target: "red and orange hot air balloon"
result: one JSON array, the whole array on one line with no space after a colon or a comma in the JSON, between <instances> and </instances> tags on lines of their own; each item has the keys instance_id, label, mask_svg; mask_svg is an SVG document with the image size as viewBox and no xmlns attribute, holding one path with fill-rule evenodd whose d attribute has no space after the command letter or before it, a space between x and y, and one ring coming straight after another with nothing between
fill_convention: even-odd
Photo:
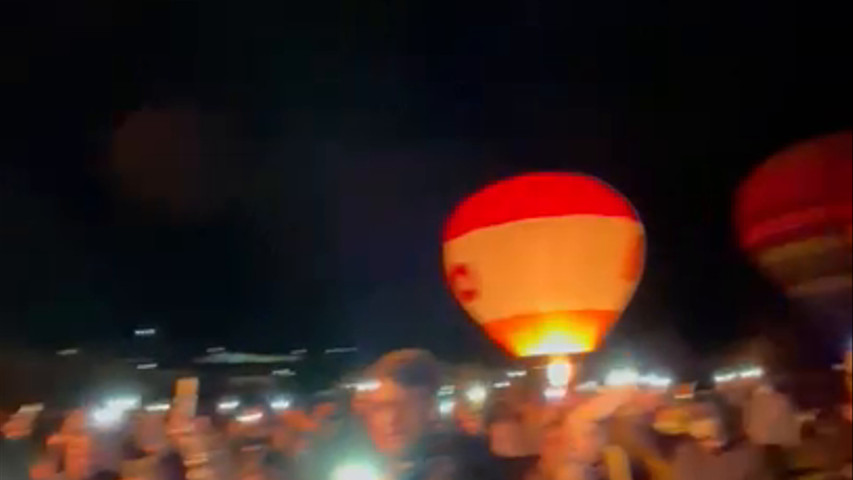
<instances>
[{"instance_id":1,"label":"red and orange hot air balloon","mask_svg":"<svg viewBox=\"0 0 853 480\"><path fill-rule=\"evenodd\" d=\"M487 187L463 201L446 222L443 243L445 273L451 289L464 308L496 342L517 356L559 355L589 352L597 348L629 302L641 276L645 257L645 236L643 226L631 204L619 193L602 181L586 175L566 173L536 173L510 178Z\"/></svg>"},{"instance_id":2,"label":"red and orange hot air balloon","mask_svg":"<svg viewBox=\"0 0 853 480\"><path fill-rule=\"evenodd\" d=\"M853 135L848 131L815 138L795 145L774 155L750 175L737 191L734 204L734 221L740 245L757 264L761 271L783 288L789 297L839 319L849 325L853 288L851 241L853 209Z\"/></svg>"}]
</instances>

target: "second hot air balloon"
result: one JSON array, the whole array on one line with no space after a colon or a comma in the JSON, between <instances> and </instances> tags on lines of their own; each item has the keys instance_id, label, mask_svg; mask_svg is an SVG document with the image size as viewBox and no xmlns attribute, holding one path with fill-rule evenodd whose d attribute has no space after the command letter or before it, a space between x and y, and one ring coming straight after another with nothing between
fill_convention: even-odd
<instances>
[{"instance_id":1,"label":"second hot air balloon","mask_svg":"<svg viewBox=\"0 0 853 480\"><path fill-rule=\"evenodd\" d=\"M787 295L825 317L837 319L849 327L853 286L853 161L853 133L845 131L800 142L777 153L756 169L740 186L734 199L734 222L740 245L747 252L763 273L783 288Z\"/></svg>"},{"instance_id":2,"label":"second hot air balloon","mask_svg":"<svg viewBox=\"0 0 853 480\"><path fill-rule=\"evenodd\" d=\"M633 207L621 194L604 182L586 175L567 173L536 173L511 178L489 186L463 201L446 222L443 242L444 266L448 284L459 302L492 339L517 357L584 353L595 350L616 322L632 297L643 271L645 256L645 235L643 226Z\"/></svg>"}]
</instances>

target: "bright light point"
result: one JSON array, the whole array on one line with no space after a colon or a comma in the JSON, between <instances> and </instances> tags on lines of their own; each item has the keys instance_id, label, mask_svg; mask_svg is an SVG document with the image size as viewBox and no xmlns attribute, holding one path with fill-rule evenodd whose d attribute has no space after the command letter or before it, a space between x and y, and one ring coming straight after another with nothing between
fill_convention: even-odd
<instances>
[{"instance_id":1,"label":"bright light point","mask_svg":"<svg viewBox=\"0 0 853 480\"><path fill-rule=\"evenodd\" d=\"M237 416L236 418L238 422L247 424L259 422L263 417L263 413L259 412L251 412L247 413Z\"/></svg>"},{"instance_id":2,"label":"bright light point","mask_svg":"<svg viewBox=\"0 0 853 480\"><path fill-rule=\"evenodd\" d=\"M60 356L73 356L79 354L79 349L75 348L67 348L69 349L65 349L57 351L57 355Z\"/></svg>"},{"instance_id":3,"label":"bright light point","mask_svg":"<svg viewBox=\"0 0 853 480\"><path fill-rule=\"evenodd\" d=\"M144 411L151 413L165 412L170 410L171 406L169 403L154 403L146 406Z\"/></svg>"},{"instance_id":4,"label":"bright light point","mask_svg":"<svg viewBox=\"0 0 853 480\"><path fill-rule=\"evenodd\" d=\"M376 468L367 464L348 464L337 468L332 475L332 480L380 480L380 475Z\"/></svg>"},{"instance_id":5,"label":"bright light point","mask_svg":"<svg viewBox=\"0 0 853 480\"><path fill-rule=\"evenodd\" d=\"M551 387L566 387L569 383L572 373L572 364L565 358L558 357L553 359L546 367L546 377Z\"/></svg>"},{"instance_id":6,"label":"bright light point","mask_svg":"<svg viewBox=\"0 0 853 480\"><path fill-rule=\"evenodd\" d=\"M566 397L567 389L563 387L550 387L544 390L544 395L545 399L549 401L557 401Z\"/></svg>"},{"instance_id":7,"label":"bright light point","mask_svg":"<svg viewBox=\"0 0 853 480\"><path fill-rule=\"evenodd\" d=\"M584 392L589 392L598 390L600 384L596 381L588 381L577 386L575 391Z\"/></svg>"},{"instance_id":8,"label":"bright light point","mask_svg":"<svg viewBox=\"0 0 853 480\"><path fill-rule=\"evenodd\" d=\"M605 379L605 385L612 387L621 387L635 385L639 382L640 376L636 370L632 368L624 368L620 369L614 369L608 373Z\"/></svg>"},{"instance_id":9,"label":"bright light point","mask_svg":"<svg viewBox=\"0 0 853 480\"><path fill-rule=\"evenodd\" d=\"M468 401L474 404L478 405L484 403L488 396L488 391L484 386L480 385L474 385L467 390L465 394Z\"/></svg>"},{"instance_id":10,"label":"bright light point","mask_svg":"<svg viewBox=\"0 0 853 480\"><path fill-rule=\"evenodd\" d=\"M451 385L445 385L440 388L438 392L438 396L443 397L450 396L454 395L456 390L455 386Z\"/></svg>"},{"instance_id":11,"label":"bright light point","mask_svg":"<svg viewBox=\"0 0 853 480\"><path fill-rule=\"evenodd\" d=\"M455 409L456 403L452 400L444 400L439 403L438 407L439 413L443 416L448 416L452 414Z\"/></svg>"},{"instance_id":12,"label":"bright light point","mask_svg":"<svg viewBox=\"0 0 853 480\"><path fill-rule=\"evenodd\" d=\"M670 387L673 382L672 378L654 373L649 374L640 376L639 381L640 384L651 388L662 389L666 389Z\"/></svg>"},{"instance_id":13,"label":"bright light point","mask_svg":"<svg viewBox=\"0 0 853 480\"><path fill-rule=\"evenodd\" d=\"M373 391L378 390L381 384L378 380L369 380L363 381L355 384L355 390L358 392L369 392Z\"/></svg>"},{"instance_id":14,"label":"bright light point","mask_svg":"<svg viewBox=\"0 0 853 480\"><path fill-rule=\"evenodd\" d=\"M91 419L95 427L100 428L110 428L115 426L121 422L124 416L124 411L120 409L105 406L93 410L91 414Z\"/></svg>"},{"instance_id":15,"label":"bright light point","mask_svg":"<svg viewBox=\"0 0 853 480\"><path fill-rule=\"evenodd\" d=\"M141 364L138 364L136 368L138 369L136 370L148 370L155 369L159 366L158 365L157 363L145 363Z\"/></svg>"},{"instance_id":16,"label":"bright light point","mask_svg":"<svg viewBox=\"0 0 853 480\"><path fill-rule=\"evenodd\" d=\"M737 379L739 375L735 373L726 373L722 374L718 374L714 376L715 383L719 385L727 383L733 381Z\"/></svg>"},{"instance_id":17,"label":"bright light point","mask_svg":"<svg viewBox=\"0 0 853 480\"><path fill-rule=\"evenodd\" d=\"M511 383L507 381L499 381L501 382L496 382L493 384L493 388L498 389L505 389L510 387Z\"/></svg>"},{"instance_id":18,"label":"bright light point","mask_svg":"<svg viewBox=\"0 0 853 480\"><path fill-rule=\"evenodd\" d=\"M527 372L523 370L516 370L514 371L508 371L506 372L506 376L510 378L519 378L527 376Z\"/></svg>"},{"instance_id":19,"label":"bright light point","mask_svg":"<svg viewBox=\"0 0 853 480\"><path fill-rule=\"evenodd\" d=\"M236 410L240 405L239 400L226 400L218 403L217 409L221 412L228 412Z\"/></svg>"},{"instance_id":20,"label":"bright light point","mask_svg":"<svg viewBox=\"0 0 853 480\"><path fill-rule=\"evenodd\" d=\"M291 405L291 401L286 398L281 397L273 399L270 403L270 406L273 410L278 411L284 411L290 409Z\"/></svg>"},{"instance_id":21,"label":"bright light point","mask_svg":"<svg viewBox=\"0 0 853 480\"><path fill-rule=\"evenodd\" d=\"M119 397L109 399L105 401L105 407L108 409L115 410L123 413L129 410L133 410L140 407L141 402L139 397L131 396Z\"/></svg>"},{"instance_id":22,"label":"bright light point","mask_svg":"<svg viewBox=\"0 0 853 480\"><path fill-rule=\"evenodd\" d=\"M763 369L758 367L754 367L756 368L751 368L743 370L738 374L741 379L752 379L759 378L763 377L764 373Z\"/></svg>"},{"instance_id":23,"label":"bright light point","mask_svg":"<svg viewBox=\"0 0 853 480\"><path fill-rule=\"evenodd\" d=\"M148 337L156 335L156 329L152 328L146 328L144 329L137 329L134 331L134 335L140 337Z\"/></svg>"},{"instance_id":24,"label":"bright light point","mask_svg":"<svg viewBox=\"0 0 853 480\"><path fill-rule=\"evenodd\" d=\"M280 369L274 370L270 373L275 376L291 377L296 376L296 372L291 369L287 368L283 368L285 369Z\"/></svg>"}]
</instances>

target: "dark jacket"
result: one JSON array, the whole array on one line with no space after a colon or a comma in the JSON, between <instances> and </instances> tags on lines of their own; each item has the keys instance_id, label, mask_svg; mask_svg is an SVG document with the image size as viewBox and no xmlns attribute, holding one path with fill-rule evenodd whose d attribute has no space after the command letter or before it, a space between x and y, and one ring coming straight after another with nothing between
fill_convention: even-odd
<instances>
[{"instance_id":1,"label":"dark jacket","mask_svg":"<svg viewBox=\"0 0 853 480\"><path fill-rule=\"evenodd\" d=\"M434 477L441 480L463 480L476 479L481 480L503 480L498 459L490 454L486 441L482 439L454 433L443 433L429 436L418 448L414 449L410 457L413 465L410 477L403 477L407 480L433 480Z\"/></svg>"},{"instance_id":2,"label":"dark jacket","mask_svg":"<svg viewBox=\"0 0 853 480\"><path fill-rule=\"evenodd\" d=\"M694 442L685 442L678 450L676 454L673 471L673 480L773 480L773 475L760 450L751 444L741 441L729 446L720 452L714 453L707 452Z\"/></svg>"}]
</instances>

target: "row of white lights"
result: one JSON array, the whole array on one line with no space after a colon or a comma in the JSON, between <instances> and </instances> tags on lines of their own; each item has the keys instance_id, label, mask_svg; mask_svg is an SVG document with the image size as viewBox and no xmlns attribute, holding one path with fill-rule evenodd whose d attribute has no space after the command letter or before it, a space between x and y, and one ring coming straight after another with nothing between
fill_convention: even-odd
<instances>
[{"instance_id":1,"label":"row of white lights","mask_svg":"<svg viewBox=\"0 0 853 480\"><path fill-rule=\"evenodd\" d=\"M166 412L171 409L171 404L167 402L160 402L149 404L145 406L145 411L151 413Z\"/></svg>"},{"instance_id":2,"label":"row of white lights","mask_svg":"<svg viewBox=\"0 0 853 480\"><path fill-rule=\"evenodd\" d=\"M723 384L739 380L755 379L762 378L765 372L761 367L752 366L746 367L739 370L714 374L714 380L717 385Z\"/></svg>"},{"instance_id":3,"label":"row of white lights","mask_svg":"<svg viewBox=\"0 0 853 480\"><path fill-rule=\"evenodd\" d=\"M654 372L643 374L633 368L628 367L624 368L619 368L611 370L605 377L604 382L605 386L611 387L640 386L663 389L669 388L673 383L673 379L668 376Z\"/></svg>"},{"instance_id":4,"label":"row of white lights","mask_svg":"<svg viewBox=\"0 0 853 480\"><path fill-rule=\"evenodd\" d=\"M235 417L238 422L246 424L251 424L256 423L262 420L264 416L264 412L262 410L254 409L243 412ZM292 401L286 397L281 396L271 399L269 404L271 409L274 411L284 411L289 410L292 405ZM224 406L229 407L229 412L239 407L239 401L231 400ZM220 408L224 405L220 404Z\"/></svg>"},{"instance_id":5,"label":"row of white lights","mask_svg":"<svg viewBox=\"0 0 853 480\"><path fill-rule=\"evenodd\" d=\"M636 369L630 368L613 369L606 375L604 384L609 387L629 386L634 385L663 389L668 388L673 384L673 378L657 373L640 374ZM550 385L542 392L548 401L554 401L564 398L568 389L568 380L571 374L571 364L555 363L547 368ZM438 410L441 415L446 416L450 415L456 407L456 402L454 398L457 392L457 387L453 385L445 385L440 387L437 393L438 399ZM490 389L484 384L476 383L469 386L463 393L465 399L470 403L476 405L484 404L490 393ZM345 386L360 393L373 391L379 388L380 384L377 380L364 380ZM576 391L594 391L600 388L600 383L596 381L589 381L576 387ZM504 373L511 379L526 377L527 372L523 370L511 370ZM501 380L491 384L492 389L504 389L511 387L511 382L507 380Z\"/></svg>"},{"instance_id":6,"label":"row of white lights","mask_svg":"<svg viewBox=\"0 0 853 480\"><path fill-rule=\"evenodd\" d=\"M292 405L292 400L285 396L277 396L269 399L269 407L274 411L285 411L290 409ZM241 405L240 400L231 398L232 399L222 399L217 405L217 411L220 413L228 413L236 411Z\"/></svg>"}]
</instances>

